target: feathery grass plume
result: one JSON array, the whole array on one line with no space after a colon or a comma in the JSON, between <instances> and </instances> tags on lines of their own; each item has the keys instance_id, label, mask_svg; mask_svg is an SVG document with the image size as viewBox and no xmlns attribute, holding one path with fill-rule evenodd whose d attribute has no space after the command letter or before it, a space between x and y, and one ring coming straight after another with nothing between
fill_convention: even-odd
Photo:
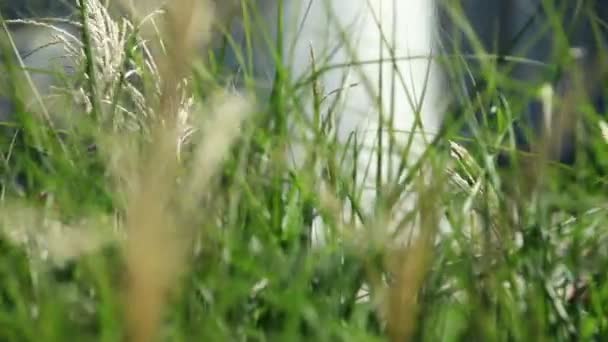
<instances>
[{"instance_id":1,"label":"feathery grass plume","mask_svg":"<svg viewBox=\"0 0 608 342\"><path fill-rule=\"evenodd\" d=\"M101 217L84 217L77 221L70 224L64 223L53 211L29 206L18 202L4 203L0 209L0 220L1 232L11 241L17 244L25 246L33 266L33 273L49 267L62 266L67 262L88 254L98 251L101 247L115 243L120 239L116 222L112 223L113 219L107 216Z\"/></svg>"},{"instance_id":2,"label":"feathery grass plume","mask_svg":"<svg viewBox=\"0 0 608 342\"><path fill-rule=\"evenodd\" d=\"M160 48L155 48L153 55L159 66L159 77L161 85L158 104L153 110L155 114L148 122L151 135L149 143L143 146L141 152L142 157L133 178L127 181L134 184L127 196L126 225L128 237L124 250L127 264L128 280L125 302L128 320L128 334L133 341L151 341L159 329L165 299L181 272L187 247L183 239L189 232L184 230L189 218L175 216L191 213L191 208L196 205L198 196L206 190L207 181L215 171L228 147L237 134L243 106L225 107L226 101L218 114L215 122L207 123L201 137L190 177L186 181L189 192L184 197L179 193L176 181L178 174L179 157L178 148L185 138L180 133L192 134L191 130L180 127L189 113L184 109L183 102L188 107L191 103L182 91L187 91L185 80L189 74L192 61L198 46L207 42L212 17L206 1L181 0L167 4L162 17ZM176 200L178 209L171 209Z\"/></svg>"},{"instance_id":3,"label":"feathery grass plume","mask_svg":"<svg viewBox=\"0 0 608 342\"><path fill-rule=\"evenodd\" d=\"M62 58L75 69L65 77L66 83L53 85L48 96L39 100L49 123L60 121L66 122L66 118L61 116L71 111L81 114L92 114L92 95L88 89L71 80L68 76L79 76L78 71L84 70L87 63L92 65L96 75L95 88L99 90L95 95L105 107L103 111L106 117L94 122L95 126L104 121L110 121L110 130L100 129L97 143L101 146L113 137L120 139L123 132L135 133L138 139L148 135L150 130L147 120L153 114L160 97L161 76L146 41L139 35L138 28L125 18L115 21L110 15L107 8L98 0L84 0L77 5L86 7L87 18L81 22L51 18L6 21L7 24L16 24L49 31L48 42L30 52L25 58L48 46L59 44L66 54ZM177 106L178 134L175 140L176 148L183 148L194 129L190 123L190 116L193 110L193 98L188 94L187 83L185 79L178 86L176 91L180 94ZM106 153L111 171L116 171L113 176L123 176L113 164L126 161L118 150L113 150ZM60 113L47 112L46 100L52 98L61 101L64 105ZM83 30L85 23L90 39L83 43L72 28ZM140 26L160 13L157 10L143 21ZM141 84L145 81L153 85L147 89L142 89ZM74 125L82 123L84 118L74 117ZM91 51L90 55L86 55L85 46ZM37 94L36 85L32 85L34 93ZM23 67L26 76L30 73ZM10 33L8 40L12 41Z\"/></svg>"},{"instance_id":4,"label":"feathery grass plume","mask_svg":"<svg viewBox=\"0 0 608 342\"><path fill-rule=\"evenodd\" d=\"M133 191L127 194L126 225L128 236L124 249L128 274L125 298L125 306L128 322L128 335L134 341L152 341L159 330L164 305L167 295L181 271L183 248L179 235L177 222L170 209L177 169L176 144L178 140L175 119L179 111L177 102L180 98L178 87L190 64L190 56L184 51L172 51L170 47L166 55L155 54L156 58L160 59L163 66L159 75L162 83L158 107L154 108L157 116L149 122L151 130L151 142L143 147L143 157L134 178L128 181L134 182ZM188 17L173 20L163 17L168 31L162 40L176 44L175 48L182 47L191 42L183 40L188 36L186 31L192 18ZM200 7L193 10L185 1L173 1L164 16L170 17L178 15L177 10L182 6L187 7L193 12L200 11Z\"/></svg>"},{"instance_id":5,"label":"feathery grass plume","mask_svg":"<svg viewBox=\"0 0 608 342\"><path fill-rule=\"evenodd\" d=\"M100 0L83 0L78 3L86 17L73 26L88 32L86 41L82 41L70 32L45 21L29 21L22 24L49 27L54 33L54 39L64 44L67 58L71 58L79 70L88 70L85 81L93 87L57 88L67 103L82 103L85 114L96 113L101 124L96 142L114 179L118 194L124 196L124 202L117 207L124 207L125 220L119 223L127 234L124 249L128 275L125 302L128 320L127 331L133 341L151 341L158 331L166 298L183 268L187 246L183 238L193 231L186 226L192 222L187 215L201 215L195 209L211 178L215 174L231 144L240 132L239 127L250 105L248 99L227 94L211 97L209 104L210 119L195 117L202 115L201 107L196 106L189 88L190 67L198 47L206 44L212 16L205 1L173 1L163 10L155 9L141 17L141 21L134 25L126 19L115 21ZM36 215L47 219L44 224L24 219L33 217L25 207L19 210L11 207L12 216L5 216L6 225L14 228L10 233L33 253L45 253L61 262L93 251L108 242L106 238L97 238L100 229L88 229L103 222L96 219L83 220L86 230L62 226L60 230L46 218L48 212L35 209ZM155 26L158 18L163 24L157 35L142 38L146 27ZM193 146L193 159L189 164L180 155L186 145ZM16 229L20 226L39 226L49 232L38 235L39 229ZM177 177L184 168L187 176L180 187ZM94 108L93 102L101 104L101 108Z\"/></svg>"},{"instance_id":6,"label":"feathery grass plume","mask_svg":"<svg viewBox=\"0 0 608 342\"><path fill-rule=\"evenodd\" d=\"M81 29L87 32L88 42L66 40L68 54L74 57L77 64L83 70L87 70L85 82L89 82L89 89L78 88L74 96L84 102L87 113L91 114L94 109L100 112L96 114L101 124L106 124L115 130L125 129L133 131L147 129L146 118L153 114L152 109L160 94L160 76L155 61L152 57L146 42L139 35L140 26L135 26L124 17L119 22L112 19L108 10L100 1L86 0L79 5L86 8L84 21L87 26ZM144 96L140 85L143 80L147 81L153 90L148 90ZM99 102L100 108L94 108L94 102ZM95 94L90 93L91 89L95 89ZM140 56L143 61L139 61Z\"/></svg>"},{"instance_id":7,"label":"feathery grass plume","mask_svg":"<svg viewBox=\"0 0 608 342\"><path fill-rule=\"evenodd\" d=\"M82 45L72 29L82 29L82 24L75 21L58 18L42 18L36 19L3 21L3 27L17 58L18 64L26 78L31 93L35 99L34 113L42 114L45 118L44 122L38 122L40 127L55 129L59 121L66 117L58 117L71 109L67 106L55 106L52 102L56 100L69 105L80 101L80 97L74 89L65 84L52 85L33 81L34 73L47 77L51 74L58 83L60 77L67 82L76 72L79 64L82 59ZM60 208L53 208L53 194L41 193L39 197L45 203L25 203L21 200L5 198L5 184L2 184L1 230L13 242L24 246L32 263L46 262L46 266L59 266L80 256L94 252L106 245L117 241L116 229L112 231L105 229L110 221L106 215L91 217L82 217L66 222ZM14 42L31 36L35 37L27 42L31 50L21 56L22 51L18 51ZM14 157L11 144L8 154L4 156L3 162L8 164L10 159ZM6 24L19 25L20 29L9 34ZM66 68L58 70L52 69L52 62L58 62L59 66ZM112 48L122 51L123 47L115 44ZM20 127L20 131L28 131L32 127ZM53 49L50 57L45 53L49 49ZM43 69L35 64L46 63ZM31 70L32 59L37 60ZM48 61L43 61L44 58L52 58ZM64 55L55 55L64 51Z\"/></svg>"},{"instance_id":8,"label":"feathery grass plume","mask_svg":"<svg viewBox=\"0 0 608 342\"><path fill-rule=\"evenodd\" d=\"M145 129L144 122L160 92L158 69L145 42L139 35L139 27L134 27L126 18L116 21L111 18L107 8L100 1L94 0L78 1L78 8L87 8L83 13L87 16L80 22L58 18L50 18L6 21L10 24L19 24L49 31L49 42L29 53L34 54L48 46L59 45L64 49L65 64L74 69L69 74L80 76L81 71L88 70L84 75L84 82L67 78L62 79L63 83L53 84L50 94L40 100L50 121L65 124L75 121L82 122L81 112L91 115L94 111L93 102L99 102L101 108L96 109L99 121L116 130L127 129L131 131ZM143 94L139 86L143 78L150 80L157 89L156 94ZM56 112L46 108L46 103L50 100L61 101L62 110ZM88 42L83 42L77 33L87 31ZM79 114L69 118L64 116L71 111ZM138 59L140 55L144 59L141 64ZM91 93L91 89L95 89L95 96Z\"/></svg>"},{"instance_id":9,"label":"feathery grass plume","mask_svg":"<svg viewBox=\"0 0 608 342\"><path fill-rule=\"evenodd\" d=\"M465 246L475 246L476 253L481 253L481 243L484 233L489 233L495 243L499 243L501 235L499 222L501 221L500 205L497 191L491 182L487 180L489 176L487 171L477 162L465 147L453 141L450 141L450 154L452 158L452 164L447 170L448 179L451 192L452 193L463 199L462 204L461 211L459 216L465 219L458 228L458 234L467 239ZM485 232L479 221L479 217L484 217L489 220L486 225L492 230L489 232Z\"/></svg>"},{"instance_id":10,"label":"feathery grass plume","mask_svg":"<svg viewBox=\"0 0 608 342\"><path fill-rule=\"evenodd\" d=\"M440 208L442 204L439 194L444 192L445 179L446 175L431 160L428 166L432 181L424 180L424 177L419 177L413 185L418 195L415 209L419 220L418 229L410 234L410 239L402 243L392 244L387 242L388 249L385 260L386 266L391 278L382 308L382 313L386 322L387 332L391 341L411 341L416 331L418 316L421 304L419 293L422 291L428 273L432 267L435 244L440 224Z\"/></svg>"}]
</instances>

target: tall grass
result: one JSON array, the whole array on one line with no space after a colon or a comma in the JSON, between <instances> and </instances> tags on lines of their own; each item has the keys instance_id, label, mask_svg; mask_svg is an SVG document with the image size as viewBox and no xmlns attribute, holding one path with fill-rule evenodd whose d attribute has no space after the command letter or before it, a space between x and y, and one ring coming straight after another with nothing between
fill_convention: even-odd
<instances>
[{"instance_id":1,"label":"tall grass","mask_svg":"<svg viewBox=\"0 0 608 342\"><path fill-rule=\"evenodd\" d=\"M470 99L455 91L458 105L447 110L448 123L415 165L402 168L402 176L379 181L379 203L373 212L361 207L356 171L346 153L359 154L357 136L344 145L335 140L335 124L318 110L312 121L303 112L304 90L310 90L316 105L328 96L316 77L329 67L311 51L311 77L294 81L279 63L270 95L255 100L232 89L222 52L236 46L230 37L221 38L229 11L204 1L173 0L161 10L153 3L124 3L129 19L113 16L99 0L82 0L77 8L79 20L63 23L74 30L65 30L52 20L11 21L2 19L3 92L15 104L13 116L1 136L0 341L122 340L364 340L599 340L608 335L606 308L608 286L602 269L607 265L603 170L606 141L600 130L605 126L584 85L591 79L567 58L556 58L552 67L568 69L569 91L529 84L515 90L507 70L475 43L475 57L436 56L454 76L475 70L488 86L477 90ZM14 56L10 29L17 25L43 27L53 32L53 44L61 44L75 71L27 69L23 56ZM528 153L516 150L512 122L520 119L523 108L540 89L544 111L553 113L552 125ZM583 129L584 148L573 167L552 162L560 132ZM266 44L269 58L282 59L269 36L253 37L263 18L249 2L235 11L244 18L244 39ZM234 61L241 66L238 85L260 94L248 52L235 50ZM48 93L38 94L30 76L47 71L58 81ZM476 41L457 5L446 8L469 40ZM417 203L401 213L393 210L408 190L417 193ZM291 163L285 150L292 145L301 146L302 163ZM493 122L475 121L491 107ZM288 122L307 132L303 138L289 130ZM462 121L469 121L469 137L462 139ZM387 139L385 149L400 151L394 139ZM441 219L449 221L450 231L441 230ZM321 243L317 236L321 220L324 231ZM509 156L509 165L497 165L502 157ZM556 18L567 14L554 10Z\"/></svg>"}]
</instances>

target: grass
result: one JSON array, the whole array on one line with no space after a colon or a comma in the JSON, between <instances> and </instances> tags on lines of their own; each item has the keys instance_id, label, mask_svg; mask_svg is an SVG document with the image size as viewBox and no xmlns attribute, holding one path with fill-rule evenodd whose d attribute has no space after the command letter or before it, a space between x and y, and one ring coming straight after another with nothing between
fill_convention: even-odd
<instances>
[{"instance_id":1,"label":"grass","mask_svg":"<svg viewBox=\"0 0 608 342\"><path fill-rule=\"evenodd\" d=\"M13 60L6 26L20 24L0 18L5 75L0 86L14 104L14 120L1 133L0 262L0 341L232 340L429 341L484 340L601 340L608 335L608 281L603 270L608 264L604 176L606 141L601 131L605 124L588 94L602 88L601 74L590 76L559 55L547 65L547 78L570 79L572 86L558 96L546 91L541 103L556 109L552 129L533 142L531 151L517 151L514 123L524 120L522 113L541 85L517 82L507 71L516 63L526 62L512 57L492 58L474 42L471 58L442 58L454 79L472 71L481 81L475 92L457 92L457 106L449 107L444 132L428 147L418 166L433 180L426 183L413 167L403 169L402 181L383 182L378 209L370 214L361 212L352 170L343 155L349 148L357 154L356 136L351 145L340 146L332 135L334 128L318 114L310 123L302 113L302 94L280 67L270 96L260 103L231 91L220 54L231 39L211 41L212 19L204 1L172 1L164 14L133 8L132 21L114 20L99 2L91 0L79 9L80 36L56 32L78 69L69 75L59 75L60 84L38 101L19 60ZM581 147L575 165L554 163L557 131L580 130ZM417 191L419 203L401 220L396 234L387 229L393 204L407 188ZM247 55L236 52L234 58L242 68L243 87L258 91ZM305 148L303 164L290 164L284 149L296 142ZM467 36L464 42L477 40L455 5L447 11ZM316 217L321 216L328 231L323 244L313 244ZM299 84L313 89L315 103L325 96L314 76ZM311 132L304 143L287 130L288 121ZM565 15L554 3L546 0L546 9L555 23ZM439 211L443 211L453 230L447 233L439 230ZM250 34L259 17L251 10L244 33ZM571 46L557 24L554 37L566 48ZM200 52L212 43L220 46L200 61ZM20 23L49 27L50 21ZM463 122L468 122L466 139L461 135ZM417 219L418 233L407 229ZM594 32L601 33L604 23L598 21ZM404 234L405 243L392 243Z\"/></svg>"}]
</instances>

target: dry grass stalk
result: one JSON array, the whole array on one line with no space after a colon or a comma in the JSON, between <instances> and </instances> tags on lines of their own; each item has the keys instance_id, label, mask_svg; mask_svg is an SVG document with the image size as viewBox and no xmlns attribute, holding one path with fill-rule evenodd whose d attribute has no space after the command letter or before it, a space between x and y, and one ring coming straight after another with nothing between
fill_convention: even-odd
<instances>
[{"instance_id":1,"label":"dry grass stalk","mask_svg":"<svg viewBox=\"0 0 608 342\"><path fill-rule=\"evenodd\" d=\"M197 25L202 25L200 33L208 31L210 24L210 18L194 18L193 13L209 13L202 7L206 4L201 1L183 0L170 2L164 17L166 31L162 38L167 45L167 53L154 56L161 66L160 77L162 84L159 105L156 109L158 115L151 125L152 136L150 142L144 149L144 160L134 180L137 185L128 197L126 226L128 234L125 250L128 273L128 282L125 302L128 320L128 334L133 341L153 341L160 326L164 304L169 291L178 277L183 266L184 247L179 236L179 225L170 207L173 198L178 164L176 145L179 141L178 118L181 97L180 86L189 71L193 56L194 43L205 38L192 30Z\"/></svg>"},{"instance_id":2,"label":"dry grass stalk","mask_svg":"<svg viewBox=\"0 0 608 342\"><path fill-rule=\"evenodd\" d=\"M441 172L435 172L435 177L430 177L431 182L419 180L416 186L418 191L417 212L419 216L419 231L413 234L411 241L406 245L397 246L393 251L388 254L387 266L394 278L393 282L389 286L385 312L388 335L391 341L410 341L415 333L419 309L419 295L431 266L434 244L439 227L439 212L438 207L442 204L437 195L442 193L444 178Z\"/></svg>"}]
</instances>

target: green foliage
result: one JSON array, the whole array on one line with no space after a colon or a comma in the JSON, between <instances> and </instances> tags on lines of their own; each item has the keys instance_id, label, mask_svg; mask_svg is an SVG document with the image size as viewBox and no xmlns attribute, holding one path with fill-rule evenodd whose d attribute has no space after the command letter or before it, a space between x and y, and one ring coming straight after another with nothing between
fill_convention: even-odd
<instances>
[{"instance_id":1,"label":"green foliage","mask_svg":"<svg viewBox=\"0 0 608 342\"><path fill-rule=\"evenodd\" d=\"M271 98L246 122L228 156L189 220L197 229L187 232L190 251L185 259L185 269L165 310L160 334L166 340L380 341L388 339L387 325L401 322L401 317L386 316L380 303L400 286L398 268L388 261L395 254L375 233L384 227L381 215L369 219L360 231L354 231L356 211L343 221L341 207L349 201L357 208L357 191L342 153L353 146L339 146L320 122L308 123L301 107L301 93L288 85L279 69ZM606 143L599 128L600 117L588 100L572 100L588 122L582 157L569 167L515 150L512 124L530 99L512 90L512 82L500 67L486 65L477 75L491 85L476 92L477 101L463 98L451 111L464 115L446 125L444 133L428 150L424 161L445 172L445 193L427 200L443 207L453 230L430 245L432 257L420 288L414 288L419 311L414 316L414 341L603 340L608 334L608 283L604 267L608 267L608 239L605 183ZM4 217L31 209L43 217L40 221L26 219L25 231L9 219L0 222L0 341L116 341L124 338L127 330L123 304L124 262L120 238L104 240L101 246L57 262L44 239L53 228L45 219L76 227L86 233L102 225L107 232L124 215L124 202L110 169L110 157L97 150L110 134L98 115L88 115L60 134L19 104L12 115L17 119L9 134L0 136L0 203ZM221 58L215 56L193 68L191 79L195 102L205 107L214 90L226 87ZM285 160L284 148L297 139L286 130L288 120L313 131L312 139L304 144L308 162L298 169ZM131 41L125 45L132 57L124 66L146 70L134 82L148 95L154 93L153 74L143 66L146 55ZM494 105L492 121L478 124L465 140L460 133L462 124ZM322 246L312 246L313 223L319 215L330 232ZM116 105L132 110L138 106L122 98L123 93L116 95ZM339 205L330 206L321 187L323 182ZM17 104L26 102L21 91L7 94ZM500 155L510 157L508 167L496 165ZM399 195L405 188L402 184L385 190ZM532 85L520 91L535 95L538 89ZM183 159L193 158L193 152L185 148ZM372 298L363 296L361 287L369 289ZM315 175L314 168L324 169L323 177ZM460 62L453 61L455 69L467 67ZM77 105L67 111L86 112ZM145 141L150 136L143 134L134 136ZM406 260L397 258L397 265L406 264ZM126 86L123 78L115 86ZM91 219L95 224L78 224Z\"/></svg>"}]
</instances>

